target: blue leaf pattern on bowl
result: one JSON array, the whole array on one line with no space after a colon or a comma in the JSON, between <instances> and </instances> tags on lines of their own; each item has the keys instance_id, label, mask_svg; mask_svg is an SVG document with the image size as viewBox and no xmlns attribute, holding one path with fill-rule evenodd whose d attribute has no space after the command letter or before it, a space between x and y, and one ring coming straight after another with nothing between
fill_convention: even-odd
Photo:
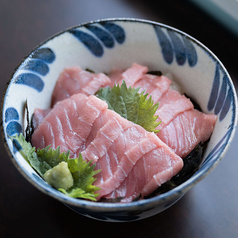
<instances>
[{"instance_id":1,"label":"blue leaf pattern on bowl","mask_svg":"<svg viewBox=\"0 0 238 238\"><path fill-rule=\"evenodd\" d=\"M161 48L163 57L165 61L169 64L171 64L173 61L173 48L171 43L169 39L159 26L154 26L155 31L157 35Z\"/></svg>"},{"instance_id":2,"label":"blue leaf pattern on bowl","mask_svg":"<svg viewBox=\"0 0 238 238\"><path fill-rule=\"evenodd\" d=\"M5 123L7 123L6 130L7 135L10 136L11 136L17 133L18 134L22 132L22 127L20 123L19 122L19 114L15 108L11 107L10 107L5 110Z\"/></svg>"},{"instance_id":3,"label":"blue leaf pattern on bowl","mask_svg":"<svg viewBox=\"0 0 238 238\"><path fill-rule=\"evenodd\" d=\"M31 54L26 62L19 67L19 71L25 71L21 73L14 78L14 84L21 84L32 88L39 92L43 91L44 83L41 77L47 75L49 72L49 68L48 64L53 63L56 57L54 52L49 48L44 47L38 49ZM19 121L19 113L14 107L10 107L5 110L4 116L5 114L5 123L7 123L6 130L7 135L10 136L22 133L22 127ZM15 145L14 147L16 150L17 148Z\"/></svg>"},{"instance_id":4,"label":"blue leaf pattern on bowl","mask_svg":"<svg viewBox=\"0 0 238 238\"><path fill-rule=\"evenodd\" d=\"M174 63L173 62L175 56L176 61L179 66L183 66L188 60L188 65L191 67L195 66L197 62L198 58L196 50L192 43L184 36L181 37L180 35L173 31L169 29L167 29L167 34L162 30L160 26L154 26L154 29L156 33L159 43L160 44L163 57L166 63L170 64Z\"/></svg>"},{"instance_id":5,"label":"blue leaf pattern on bowl","mask_svg":"<svg viewBox=\"0 0 238 238\"><path fill-rule=\"evenodd\" d=\"M13 139L12 141L13 147L13 152L16 153L18 151L22 150L22 148L20 144L19 144L17 140Z\"/></svg>"},{"instance_id":6,"label":"blue leaf pattern on bowl","mask_svg":"<svg viewBox=\"0 0 238 238\"><path fill-rule=\"evenodd\" d=\"M6 131L7 135L11 136L17 133L18 134L20 134L22 131L22 127L20 123L16 121L10 121L7 126L6 129Z\"/></svg>"},{"instance_id":7,"label":"blue leaf pattern on bowl","mask_svg":"<svg viewBox=\"0 0 238 238\"><path fill-rule=\"evenodd\" d=\"M225 74L221 78L220 72L220 68L218 64L216 66L214 78L212 87L210 97L208 101L207 108L210 111L214 110L214 114L218 115L220 112L219 119L221 122L226 116L229 110L232 103L232 91L228 78Z\"/></svg>"},{"instance_id":8,"label":"blue leaf pattern on bowl","mask_svg":"<svg viewBox=\"0 0 238 238\"><path fill-rule=\"evenodd\" d=\"M122 44L125 40L125 32L123 28L116 24L112 23L102 23L97 25L95 24L89 24L85 26L86 31L81 30L77 29L73 29L69 30L69 33L73 34L80 42L84 44L87 49L95 56L98 57L102 57L104 53L104 47L109 48L113 48L115 45L115 41L120 44Z\"/></svg>"},{"instance_id":9,"label":"blue leaf pattern on bowl","mask_svg":"<svg viewBox=\"0 0 238 238\"><path fill-rule=\"evenodd\" d=\"M52 49L48 48L40 48L36 50L30 57L33 59L38 59L43 61L49 64L53 63L56 57Z\"/></svg>"},{"instance_id":10,"label":"blue leaf pattern on bowl","mask_svg":"<svg viewBox=\"0 0 238 238\"><path fill-rule=\"evenodd\" d=\"M188 38L184 36L182 38L187 51L187 57L189 66L191 67L195 66L198 60L198 58L196 50L194 46L190 41L191 40L186 39Z\"/></svg>"},{"instance_id":11,"label":"blue leaf pattern on bowl","mask_svg":"<svg viewBox=\"0 0 238 238\"><path fill-rule=\"evenodd\" d=\"M98 40L91 35L83 31L75 29L71 29L73 30L68 31L72 34L88 48L91 52L93 54L97 57L101 57L102 56L104 52L103 47Z\"/></svg>"},{"instance_id":12,"label":"blue leaf pattern on bowl","mask_svg":"<svg viewBox=\"0 0 238 238\"><path fill-rule=\"evenodd\" d=\"M226 74L224 73L222 78L220 72L221 70L219 65L217 64L216 66L213 83L209 100L208 101L207 107L209 111L210 111L214 110L214 114L219 115L219 121L222 121L227 115L232 104L234 104L234 97L230 83L228 78ZM222 138L216 145L209 154L204 161L202 167L214 162L220 155L220 154L223 150L227 144L228 141L233 130L233 124L231 124L228 129L228 130ZM234 121L235 116L233 111L232 117L232 121Z\"/></svg>"},{"instance_id":13,"label":"blue leaf pattern on bowl","mask_svg":"<svg viewBox=\"0 0 238 238\"><path fill-rule=\"evenodd\" d=\"M49 48L39 48L33 53L29 56L29 60L24 63L19 69L19 70L23 70L27 72L25 72L20 74L14 79L16 84L23 84L35 89L36 91L40 92L42 91L44 87L44 83L41 77L42 76L46 76L49 72L49 68L48 64L49 64L53 63L56 57L54 52Z\"/></svg>"},{"instance_id":14,"label":"blue leaf pattern on bowl","mask_svg":"<svg viewBox=\"0 0 238 238\"><path fill-rule=\"evenodd\" d=\"M232 128L230 128L222 138L212 150L206 158L203 163L201 167L202 168L208 166L209 164L214 162L223 150L227 143L228 138L229 139L231 131L232 133Z\"/></svg>"},{"instance_id":15,"label":"blue leaf pattern on bowl","mask_svg":"<svg viewBox=\"0 0 238 238\"><path fill-rule=\"evenodd\" d=\"M174 51L175 56L177 64L180 65L184 65L186 61L186 50L185 46L183 42L178 36L176 33L170 30L167 30L168 34L171 40Z\"/></svg>"},{"instance_id":16,"label":"blue leaf pattern on bowl","mask_svg":"<svg viewBox=\"0 0 238 238\"><path fill-rule=\"evenodd\" d=\"M5 121L6 123L12 120L19 120L19 115L16 109L12 107L11 107L7 109L6 108L5 115Z\"/></svg>"},{"instance_id":17,"label":"blue leaf pattern on bowl","mask_svg":"<svg viewBox=\"0 0 238 238\"><path fill-rule=\"evenodd\" d=\"M229 87L226 97L226 100L225 98L224 103L219 116L220 121L222 121L226 116L229 110L232 103L233 94L232 91L231 87Z\"/></svg>"},{"instance_id":18,"label":"blue leaf pattern on bowl","mask_svg":"<svg viewBox=\"0 0 238 238\"><path fill-rule=\"evenodd\" d=\"M44 87L44 83L40 76L37 75L32 73L25 73L18 75L15 79L15 83L17 84L21 84L26 85L33 88L39 92L41 92L42 91Z\"/></svg>"},{"instance_id":19,"label":"blue leaf pattern on bowl","mask_svg":"<svg viewBox=\"0 0 238 238\"><path fill-rule=\"evenodd\" d=\"M224 76L222 82L220 92L217 99L214 110L214 112L217 116L218 115L222 108L225 98L226 98L227 84L226 80L226 76Z\"/></svg>"},{"instance_id":20,"label":"blue leaf pattern on bowl","mask_svg":"<svg viewBox=\"0 0 238 238\"><path fill-rule=\"evenodd\" d=\"M87 25L86 28L90 30L93 34L99 38L104 45L105 47L109 48L113 48L114 46L114 40L112 36L107 32L100 27L99 27L95 25Z\"/></svg>"},{"instance_id":21,"label":"blue leaf pattern on bowl","mask_svg":"<svg viewBox=\"0 0 238 238\"><path fill-rule=\"evenodd\" d=\"M120 26L114 23L110 22L103 22L101 23L100 23L104 28L110 32L117 42L117 43L121 44L124 43L126 37L124 29Z\"/></svg>"},{"instance_id":22,"label":"blue leaf pattern on bowl","mask_svg":"<svg viewBox=\"0 0 238 238\"><path fill-rule=\"evenodd\" d=\"M49 68L47 64L44 61L36 59L32 59L27 62L28 63L24 65L19 69L22 69L34 72L39 74L43 76L47 75L48 71L49 73Z\"/></svg>"},{"instance_id":23,"label":"blue leaf pattern on bowl","mask_svg":"<svg viewBox=\"0 0 238 238\"><path fill-rule=\"evenodd\" d=\"M208 110L211 111L212 111L216 103L217 97L219 91L220 79L219 67L220 66L216 65L215 75L214 78L211 92L207 107Z\"/></svg>"}]
</instances>

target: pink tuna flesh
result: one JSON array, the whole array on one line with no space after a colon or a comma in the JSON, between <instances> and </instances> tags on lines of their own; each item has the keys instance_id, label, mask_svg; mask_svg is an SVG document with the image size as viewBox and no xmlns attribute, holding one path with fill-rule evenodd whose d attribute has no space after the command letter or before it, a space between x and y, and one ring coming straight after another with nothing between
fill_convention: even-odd
<instances>
[{"instance_id":1,"label":"pink tuna flesh","mask_svg":"<svg viewBox=\"0 0 238 238\"><path fill-rule=\"evenodd\" d=\"M148 195L164 183L169 180L180 171L183 166L183 162L180 157L174 154L168 146L161 141L160 141L156 148L147 153L139 159L129 174L122 183L119 187L109 194L104 197L107 198L122 198L121 202L130 202L139 196L143 197Z\"/></svg>"},{"instance_id":2,"label":"pink tuna flesh","mask_svg":"<svg viewBox=\"0 0 238 238\"><path fill-rule=\"evenodd\" d=\"M119 82L119 84L120 86L123 80L124 80L127 86L133 86L137 81L141 79L144 74L148 72L148 68L144 66L134 63L133 63L131 67L126 70L122 73L122 78Z\"/></svg>"},{"instance_id":3,"label":"pink tuna flesh","mask_svg":"<svg viewBox=\"0 0 238 238\"><path fill-rule=\"evenodd\" d=\"M94 184L100 188L98 200L103 197L110 198L123 197L122 202L129 202L141 195L142 197L148 195L158 187L179 172L183 165L182 158L191 152L199 142L206 142L212 134L217 117L213 115L208 115L194 109L190 100L176 91L170 88L171 81L164 76L158 76L147 74L148 68L135 63L125 71L117 70L110 73L109 77L102 73L94 74L77 67L66 68L60 75L52 95L52 109L43 110L35 109L33 120L35 130L32 136L32 144L37 148L43 148L50 144L53 149L60 146L61 152L71 150L71 157L76 157L81 152L84 159L93 161L96 165L96 169L101 169L100 173L96 175L97 179ZM161 122L157 129L161 130L156 135L125 119L113 111L107 109L107 104L93 95L102 87L108 86L112 87L116 83L121 84L123 79L129 87L141 88L139 92L147 92L154 102L159 102L159 107L156 114Z\"/></svg>"},{"instance_id":4,"label":"pink tuna flesh","mask_svg":"<svg viewBox=\"0 0 238 238\"><path fill-rule=\"evenodd\" d=\"M197 110L193 109L181 113L159 132L157 134L159 138L163 141L178 155L183 158L191 152L199 142L204 142L208 140L212 133L217 119L218 118L214 115L205 114Z\"/></svg>"},{"instance_id":5,"label":"pink tuna flesh","mask_svg":"<svg viewBox=\"0 0 238 238\"><path fill-rule=\"evenodd\" d=\"M37 148L42 148L50 145L54 149L60 146L61 152L70 150L72 157L76 157L81 152L84 159L93 161L96 165L96 169L101 169L100 173L96 175L97 179L93 185L100 187L98 199L112 192L120 186L122 182L126 179L140 159L154 149L161 149L161 145L165 144L153 133L147 131L140 126L123 118L118 114L111 110L107 109L107 104L103 101L92 95L88 96L79 93L57 103L49 113L44 118L33 134L32 139L32 144ZM175 158L179 157L166 146L164 146L165 154L173 153ZM91 132L95 130L95 134ZM182 158L180 162L182 165Z\"/></svg>"},{"instance_id":6,"label":"pink tuna flesh","mask_svg":"<svg viewBox=\"0 0 238 238\"><path fill-rule=\"evenodd\" d=\"M71 97L57 103L51 111L47 115L42 121L38 128L34 132L32 136L32 144L37 148L43 148L49 145L54 149L60 146L62 151L66 151L70 150L73 157L77 156L79 152L85 149L86 140L93 127L93 123L103 110L107 110L107 103L101 100L94 96L87 96L83 94L76 94Z\"/></svg>"},{"instance_id":7,"label":"pink tuna flesh","mask_svg":"<svg viewBox=\"0 0 238 238\"><path fill-rule=\"evenodd\" d=\"M76 66L75 67L65 68L61 74L60 75L56 83L52 96L52 101L51 106L55 105L57 102L67 98L74 94L79 93L83 93L87 95L91 95L96 93L99 89L99 88L104 87L110 84L111 80L105 74L101 73L97 75L82 69Z\"/></svg>"}]
</instances>

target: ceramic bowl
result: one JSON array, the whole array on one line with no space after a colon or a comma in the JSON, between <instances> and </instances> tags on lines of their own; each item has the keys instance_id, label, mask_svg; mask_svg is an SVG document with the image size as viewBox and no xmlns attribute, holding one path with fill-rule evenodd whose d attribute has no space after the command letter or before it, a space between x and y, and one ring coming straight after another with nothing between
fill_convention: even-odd
<instances>
[{"instance_id":1,"label":"ceramic bowl","mask_svg":"<svg viewBox=\"0 0 238 238\"><path fill-rule=\"evenodd\" d=\"M45 41L33 50L22 62L13 74L6 89L2 102L2 131L6 147L14 164L25 178L42 192L62 202L75 211L88 217L108 221L131 221L150 217L168 208L178 200L191 188L212 171L224 155L233 137L235 131L237 110L235 90L229 75L219 59L207 48L201 43L184 32L163 24L144 20L132 19L106 19L91 22L73 27L62 32ZM212 135L205 151L202 164L197 172L184 183L164 194L147 199L126 204L94 202L67 197L44 182L25 160L13 145L9 137L16 133L21 133L25 129L23 111L24 103L27 98L30 115L37 108L45 109L50 107L51 94L58 76L65 67L78 65L82 68L90 68L97 72L108 72L115 68L124 69L130 67L133 62L147 66L151 70L160 70L165 74L170 73L178 84L182 87L186 94L196 100L203 112L216 114L218 118Z\"/></svg>"}]
</instances>

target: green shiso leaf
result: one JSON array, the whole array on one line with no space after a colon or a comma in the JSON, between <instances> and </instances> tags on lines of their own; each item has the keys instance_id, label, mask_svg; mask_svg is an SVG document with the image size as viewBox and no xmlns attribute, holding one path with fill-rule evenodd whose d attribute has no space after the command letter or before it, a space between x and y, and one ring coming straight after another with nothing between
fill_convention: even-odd
<instances>
[{"instance_id":1,"label":"green shiso leaf","mask_svg":"<svg viewBox=\"0 0 238 238\"><path fill-rule=\"evenodd\" d=\"M161 122L157 121L158 116L155 116L155 113L159 106L159 103L154 103L151 96L148 99L148 93L143 92L139 93L138 92L140 88L127 87L127 86L124 80L121 86L118 84L111 88L108 87L104 88L100 88L96 95L99 98L107 102L109 109L113 110L126 119L135 123L141 126L148 131L156 133L160 131L155 129Z\"/></svg>"},{"instance_id":2,"label":"green shiso leaf","mask_svg":"<svg viewBox=\"0 0 238 238\"><path fill-rule=\"evenodd\" d=\"M31 147L33 146L28 142L26 141L24 136L22 135L24 134L20 134L18 135L12 136L11 138L15 146L17 145L18 150L28 163L38 172L41 177L43 177L44 173L48 170L52 168L52 166L51 165L47 163L48 162L37 155L35 147Z\"/></svg>"},{"instance_id":3,"label":"green shiso leaf","mask_svg":"<svg viewBox=\"0 0 238 238\"><path fill-rule=\"evenodd\" d=\"M92 161L86 162L88 161L83 160L81 153L78 158L69 158L70 152L65 153L65 152L60 153L60 147L53 149L48 146L45 148L36 150L29 142L27 142L22 134L12 136L11 138L15 146L17 145L18 150L28 163L37 171L39 175L43 178L45 173L56 166L63 161L66 162L71 173L74 181L73 186L66 190L63 188L58 188L58 190L71 197L87 199L94 201L96 201L96 197L99 196L95 192L101 189L93 185L93 182L96 180L95 175L101 171L99 170L95 170L95 164L91 165Z\"/></svg>"},{"instance_id":4,"label":"green shiso leaf","mask_svg":"<svg viewBox=\"0 0 238 238\"><path fill-rule=\"evenodd\" d=\"M74 159L69 159L66 161L68 164L69 170L71 171L74 181L74 185L67 191L60 190L69 196L74 197L79 197L87 199L96 200L95 197L99 194L95 194L96 190L97 191L101 189L91 184L96 180L95 175L101 171L99 170L94 170L96 165L96 164L91 165L92 161L86 162L88 161L83 160L82 156L83 155L79 154L79 157Z\"/></svg>"}]
</instances>

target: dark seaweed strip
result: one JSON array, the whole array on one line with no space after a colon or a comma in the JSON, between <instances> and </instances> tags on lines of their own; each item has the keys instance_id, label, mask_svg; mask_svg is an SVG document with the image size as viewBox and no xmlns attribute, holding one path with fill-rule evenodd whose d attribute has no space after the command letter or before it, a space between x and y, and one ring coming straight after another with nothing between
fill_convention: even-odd
<instances>
[{"instance_id":1,"label":"dark seaweed strip","mask_svg":"<svg viewBox=\"0 0 238 238\"><path fill-rule=\"evenodd\" d=\"M87 68L84 70L87 71L91 73L95 74L95 71L91 70L93 69Z\"/></svg>"},{"instance_id":2,"label":"dark seaweed strip","mask_svg":"<svg viewBox=\"0 0 238 238\"><path fill-rule=\"evenodd\" d=\"M99 202L110 203L117 203L122 202L120 201L124 198L122 197L112 198L108 198L102 197L99 201Z\"/></svg>"},{"instance_id":3,"label":"dark seaweed strip","mask_svg":"<svg viewBox=\"0 0 238 238\"><path fill-rule=\"evenodd\" d=\"M32 118L33 120L33 117L30 119L28 107L27 101L26 100L24 107L24 117L27 117L25 118L27 123L25 131L25 135L26 139L27 142L31 142L31 138L34 131L33 123Z\"/></svg>"},{"instance_id":4,"label":"dark seaweed strip","mask_svg":"<svg viewBox=\"0 0 238 238\"><path fill-rule=\"evenodd\" d=\"M162 76L162 72L160 71L150 71L146 73L149 74L150 74L158 76Z\"/></svg>"},{"instance_id":5,"label":"dark seaweed strip","mask_svg":"<svg viewBox=\"0 0 238 238\"><path fill-rule=\"evenodd\" d=\"M170 180L175 183L177 185L179 185L184 182L192 176L198 169L202 161L203 151L204 153L204 148L205 144L201 142L195 147L193 151L192 151L183 159L184 163L184 165L181 171Z\"/></svg>"},{"instance_id":6,"label":"dark seaweed strip","mask_svg":"<svg viewBox=\"0 0 238 238\"><path fill-rule=\"evenodd\" d=\"M200 111L202 111L200 106L199 105L194 99L190 97L186 94L183 95L185 96L190 99L190 100L194 106L194 108Z\"/></svg>"},{"instance_id":7,"label":"dark seaweed strip","mask_svg":"<svg viewBox=\"0 0 238 238\"><path fill-rule=\"evenodd\" d=\"M184 161L184 165L181 171L170 180L161 185L161 186L149 195L143 198L150 198L169 191L181 184L190 178L198 169L202 161L202 158L204 150L206 143L200 143L182 160Z\"/></svg>"}]
</instances>

